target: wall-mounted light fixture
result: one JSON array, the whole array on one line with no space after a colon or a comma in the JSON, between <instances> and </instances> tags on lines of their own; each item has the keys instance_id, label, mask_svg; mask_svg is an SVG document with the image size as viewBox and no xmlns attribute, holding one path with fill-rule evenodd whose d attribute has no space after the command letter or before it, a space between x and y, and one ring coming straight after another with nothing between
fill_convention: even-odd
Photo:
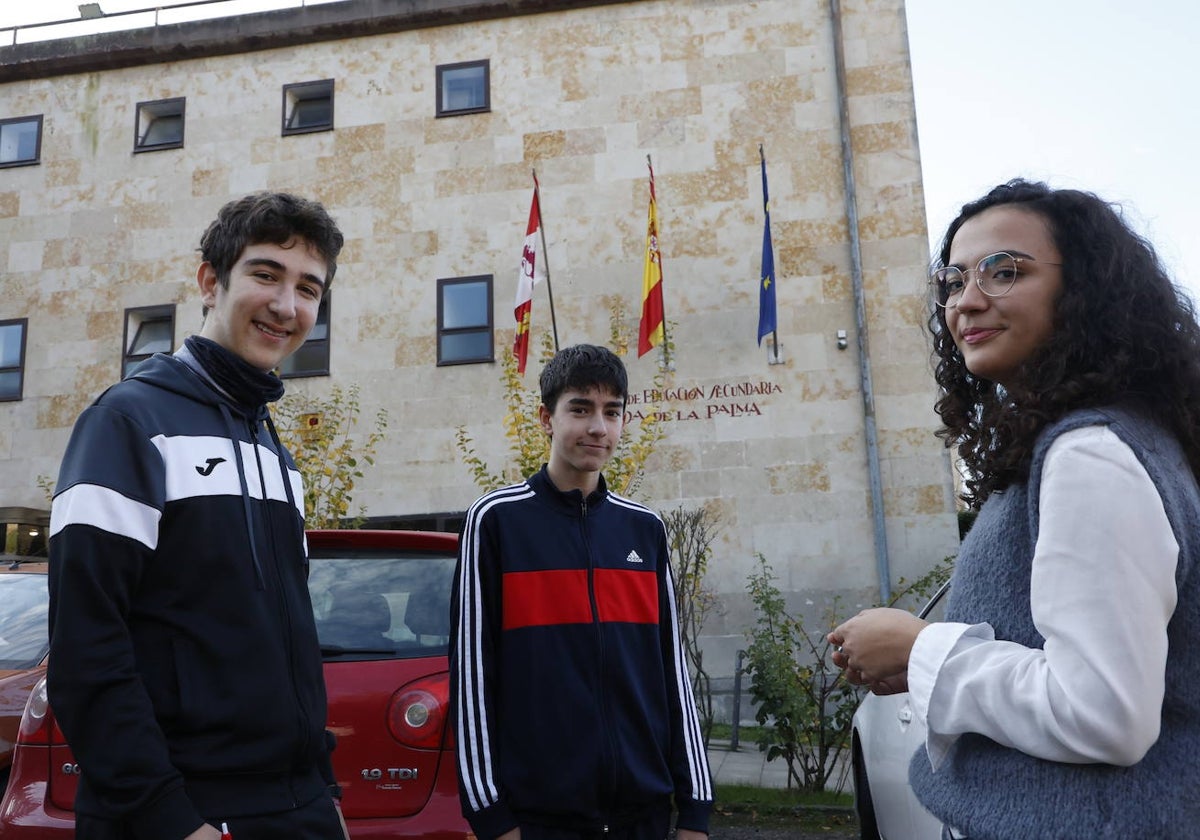
<instances>
[{"instance_id":1,"label":"wall-mounted light fixture","mask_svg":"<svg viewBox=\"0 0 1200 840\"><path fill-rule=\"evenodd\" d=\"M836 330L836 337L837 347L839 350L843 350L847 349L848 344L847 331L843 329Z\"/></svg>"}]
</instances>

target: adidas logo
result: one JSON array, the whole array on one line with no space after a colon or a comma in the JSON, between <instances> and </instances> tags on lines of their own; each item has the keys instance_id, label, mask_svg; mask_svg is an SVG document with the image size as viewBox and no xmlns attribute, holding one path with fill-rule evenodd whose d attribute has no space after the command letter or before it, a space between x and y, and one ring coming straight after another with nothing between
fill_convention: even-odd
<instances>
[{"instance_id":1,"label":"adidas logo","mask_svg":"<svg viewBox=\"0 0 1200 840\"><path fill-rule=\"evenodd\" d=\"M642 558L638 555L636 551L631 550L625 559L629 563L635 563L639 564L644 562Z\"/></svg>"}]
</instances>

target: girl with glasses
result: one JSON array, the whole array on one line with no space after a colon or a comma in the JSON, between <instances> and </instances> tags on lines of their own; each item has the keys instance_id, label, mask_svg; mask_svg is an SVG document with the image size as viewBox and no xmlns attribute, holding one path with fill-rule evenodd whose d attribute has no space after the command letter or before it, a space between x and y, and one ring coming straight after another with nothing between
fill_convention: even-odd
<instances>
[{"instance_id":1,"label":"girl with glasses","mask_svg":"<svg viewBox=\"0 0 1200 840\"><path fill-rule=\"evenodd\" d=\"M967 466L964 499L979 514L956 560L945 623L927 623L899 609L870 609L845 622L828 636L849 679L878 693L910 692L914 712L925 719L929 737L910 765L910 782L921 803L948 826L944 836L980 838L1192 837L1200 824L1200 491L1200 332L1191 301L1172 284L1150 245L1131 230L1114 208L1093 194L1015 180L964 206L945 236L932 279L930 314L943 437Z\"/></svg>"}]
</instances>

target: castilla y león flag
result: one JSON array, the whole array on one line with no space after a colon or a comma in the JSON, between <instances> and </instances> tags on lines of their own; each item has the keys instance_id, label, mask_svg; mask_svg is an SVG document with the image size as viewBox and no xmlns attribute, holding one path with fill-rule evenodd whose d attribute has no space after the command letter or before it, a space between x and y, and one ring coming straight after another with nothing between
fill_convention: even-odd
<instances>
[{"instance_id":1,"label":"castilla y le\u00f3n flag","mask_svg":"<svg viewBox=\"0 0 1200 840\"><path fill-rule=\"evenodd\" d=\"M520 267L514 309L516 328L513 351L518 361L518 370L522 375L525 371L528 353L533 289L535 282L536 244L540 223L540 212L536 176L535 188L532 200Z\"/></svg>"}]
</instances>

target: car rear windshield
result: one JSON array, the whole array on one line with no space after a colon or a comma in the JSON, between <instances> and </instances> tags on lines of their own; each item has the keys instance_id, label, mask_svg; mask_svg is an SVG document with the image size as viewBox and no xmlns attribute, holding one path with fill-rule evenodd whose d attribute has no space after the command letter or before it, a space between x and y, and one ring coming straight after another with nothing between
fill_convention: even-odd
<instances>
[{"instance_id":1,"label":"car rear windshield","mask_svg":"<svg viewBox=\"0 0 1200 840\"><path fill-rule=\"evenodd\" d=\"M35 667L44 657L48 649L48 599L47 579L45 574L0 574L0 670L25 670Z\"/></svg>"},{"instance_id":2,"label":"car rear windshield","mask_svg":"<svg viewBox=\"0 0 1200 840\"><path fill-rule=\"evenodd\" d=\"M309 585L319 638L325 658L381 656L403 658L446 655L448 642L450 589L455 565L455 556L375 550L350 551L339 549L333 555L312 551Z\"/></svg>"}]
</instances>

